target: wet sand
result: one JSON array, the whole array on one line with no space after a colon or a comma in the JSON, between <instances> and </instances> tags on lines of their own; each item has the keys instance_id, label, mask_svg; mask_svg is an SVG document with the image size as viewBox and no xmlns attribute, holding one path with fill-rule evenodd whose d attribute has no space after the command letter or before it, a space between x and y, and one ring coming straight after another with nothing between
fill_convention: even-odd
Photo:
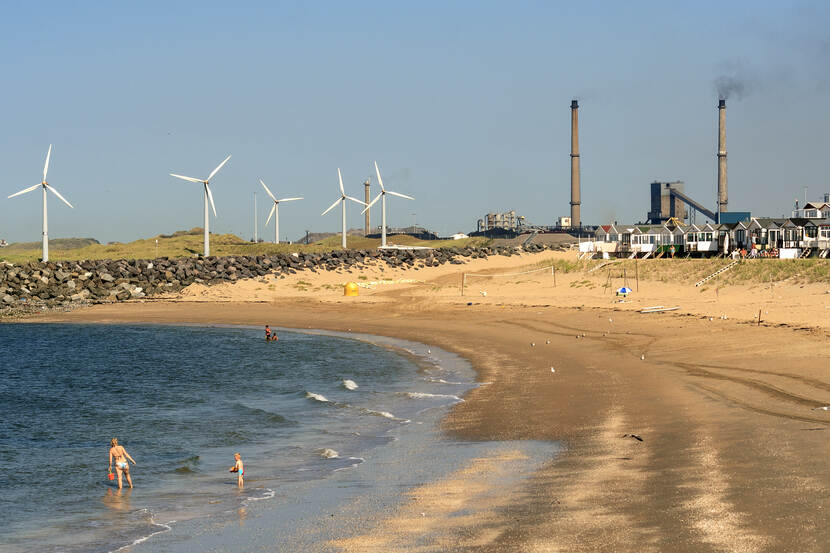
<instances>
[{"instance_id":1,"label":"wet sand","mask_svg":"<svg viewBox=\"0 0 830 553\"><path fill-rule=\"evenodd\" d=\"M453 408L443 424L447 432L463 440L560 440L566 449L531 476L493 494L485 493L514 460L509 453L474 461L466 469L410 491L408 502L396 512L366 525L366 533L326 545L350 551L691 551L826 551L830 542L830 494L830 412L813 409L830 403L830 342L820 320L816 327L761 326L735 317L723 319L679 312L646 315L612 306L564 306L554 295L535 294L535 305L522 295L499 294L462 298L446 290L457 281L461 268L437 273L409 271L426 283L365 293L360 298L344 298L336 292L280 293L291 279L277 283L275 296L254 303L241 300L254 294L241 282L230 302L224 296L230 289L194 294L200 301L131 303L99 306L40 319L67 322L169 322L245 324L351 331L397 337L436 345L469 358L484 383ZM351 279L355 276L304 274L295 279ZM745 311L757 310L749 294Z\"/></svg>"}]
</instances>

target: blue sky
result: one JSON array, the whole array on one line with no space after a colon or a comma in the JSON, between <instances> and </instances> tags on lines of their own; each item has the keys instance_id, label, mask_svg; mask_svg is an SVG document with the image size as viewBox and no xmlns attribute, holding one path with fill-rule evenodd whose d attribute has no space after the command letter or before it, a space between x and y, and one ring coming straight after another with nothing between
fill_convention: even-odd
<instances>
[{"instance_id":1,"label":"blue sky","mask_svg":"<svg viewBox=\"0 0 830 553\"><path fill-rule=\"evenodd\" d=\"M260 177L280 196L305 196L280 210L281 235L294 240L306 231L338 231L339 214L319 215L337 196L336 168L343 172L348 194L362 195L362 184L377 159L389 189L415 196L414 203L394 198L389 203L390 225L401 226L416 221L443 234L471 230L484 212L514 209L534 224L550 224L569 211L569 102L580 99L583 221L590 224L646 219L649 181L682 179L693 198L714 208L716 185L717 96L712 82L720 75L733 76L748 84L744 95L728 99L729 208L776 216L790 212L794 198L830 192L827 174L827 130L830 126L830 9L820 2L453 2L1 2L0 7L0 53L3 75L0 100L0 239L37 242L42 227L38 194L8 199L4 197L39 181L47 146L54 143L49 181L76 206L73 211L50 197L50 237L91 236L103 241L125 241L203 225L200 186L168 177L170 172L203 177L229 153L234 156L212 183L218 214L210 230L253 236L253 193L259 193L259 236L270 238L274 229L262 226L269 207L257 182ZM363 226L357 207L349 209L349 226Z\"/></svg>"}]
</instances>

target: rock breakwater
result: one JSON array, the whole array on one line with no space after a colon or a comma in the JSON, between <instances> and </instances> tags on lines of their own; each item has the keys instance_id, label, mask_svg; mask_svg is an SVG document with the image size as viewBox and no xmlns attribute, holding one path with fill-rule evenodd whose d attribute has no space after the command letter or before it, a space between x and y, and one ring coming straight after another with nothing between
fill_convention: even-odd
<instances>
[{"instance_id":1,"label":"rock breakwater","mask_svg":"<svg viewBox=\"0 0 830 553\"><path fill-rule=\"evenodd\" d=\"M134 300L169 292L176 292L194 283L210 285L272 275L282 275L304 270L321 271L356 268L382 263L388 266L405 268L439 266L446 263L463 264L465 259L486 258L493 255L510 256L520 252L515 248L498 246L473 248L447 248L416 250L338 250L321 253L298 253L250 256L242 255L218 257L170 258L123 260L100 260L33 262L18 264L0 262L0 311L22 311L66 307L85 304ZM528 245L523 251L538 252L548 248L543 245Z\"/></svg>"}]
</instances>

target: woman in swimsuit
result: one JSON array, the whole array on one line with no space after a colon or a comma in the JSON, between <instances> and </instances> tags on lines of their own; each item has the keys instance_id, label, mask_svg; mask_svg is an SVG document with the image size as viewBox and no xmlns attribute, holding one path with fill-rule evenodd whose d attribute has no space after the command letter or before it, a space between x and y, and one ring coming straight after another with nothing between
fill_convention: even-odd
<instances>
[{"instance_id":1,"label":"woman in swimsuit","mask_svg":"<svg viewBox=\"0 0 830 553\"><path fill-rule=\"evenodd\" d=\"M112 473L112 467L113 459L115 459L116 469L118 480L118 488L122 489L122 473L126 475L126 478L130 488L134 487L133 486L131 479L128 460L132 461L133 465L137 464L131 456L127 452L124 447L119 445L116 437L111 440L111 447L109 451L109 472Z\"/></svg>"}]
</instances>

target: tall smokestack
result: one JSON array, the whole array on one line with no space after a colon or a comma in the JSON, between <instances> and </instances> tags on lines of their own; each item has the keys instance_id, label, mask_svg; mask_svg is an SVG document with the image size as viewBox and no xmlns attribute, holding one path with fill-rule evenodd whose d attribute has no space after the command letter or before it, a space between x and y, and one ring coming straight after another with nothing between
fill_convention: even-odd
<instances>
[{"instance_id":1,"label":"tall smokestack","mask_svg":"<svg viewBox=\"0 0 830 553\"><path fill-rule=\"evenodd\" d=\"M365 202L368 206L371 200L370 183L371 179L367 178L364 182L365 192ZM367 209L365 213L365 236L368 236L370 233L370 210Z\"/></svg>"},{"instance_id":2,"label":"tall smokestack","mask_svg":"<svg viewBox=\"0 0 830 553\"><path fill-rule=\"evenodd\" d=\"M727 183L727 162L726 139L726 109L725 100L721 99L718 104L719 122L719 128L718 151L717 155L718 161L718 187L717 194L718 212L722 213L727 211L728 198Z\"/></svg>"},{"instance_id":3,"label":"tall smokestack","mask_svg":"<svg viewBox=\"0 0 830 553\"><path fill-rule=\"evenodd\" d=\"M571 197L570 205L571 207L571 225L575 227L581 227L580 210L580 158L578 142L578 104L577 100L573 100L571 104Z\"/></svg>"}]
</instances>

